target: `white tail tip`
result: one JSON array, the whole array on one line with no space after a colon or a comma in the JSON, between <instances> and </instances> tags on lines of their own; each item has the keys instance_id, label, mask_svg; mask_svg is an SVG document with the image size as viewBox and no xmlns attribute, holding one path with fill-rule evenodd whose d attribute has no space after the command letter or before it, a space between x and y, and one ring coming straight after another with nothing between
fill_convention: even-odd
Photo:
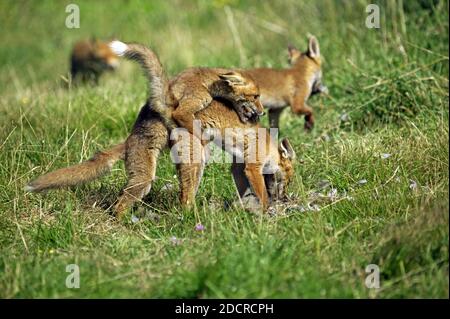
<instances>
[{"instance_id":1,"label":"white tail tip","mask_svg":"<svg viewBox=\"0 0 450 319\"><path fill-rule=\"evenodd\" d=\"M109 43L109 46L114 53L119 56L123 56L128 48L128 46L124 43L120 41L116 40Z\"/></svg>"}]
</instances>

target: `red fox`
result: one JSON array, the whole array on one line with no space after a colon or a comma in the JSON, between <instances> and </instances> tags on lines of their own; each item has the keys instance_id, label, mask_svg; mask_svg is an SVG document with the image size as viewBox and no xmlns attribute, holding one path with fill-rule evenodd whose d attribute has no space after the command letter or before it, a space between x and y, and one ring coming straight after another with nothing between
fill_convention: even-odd
<instances>
[{"instance_id":1,"label":"red fox","mask_svg":"<svg viewBox=\"0 0 450 319\"><path fill-rule=\"evenodd\" d=\"M322 74L321 67L322 61L320 53L319 43L315 37L310 37L307 51L303 53L293 47L289 47L289 53L291 68L278 70L270 68L259 68L243 70L239 70L242 74L251 76L256 82L260 89L261 95L261 101L264 107L269 110L269 117L270 127L279 127L279 118L282 111L286 106L290 105L292 110L296 114L305 115L305 130L312 130L314 123L313 110L307 105L307 101L310 96L317 93L327 93L327 88L322 83Z\"/></svg>"},{"instance_id":2,"label":"red fox","mask_svg":"<svg viewBox=\"0 0 450 319\"><path fill-rule=\"evenodd\" d=\"M117 145L106 151L99 153L89 160L80 164L54 171L40 177L28 184L27 191L41 191L47 189L74 185L91 180L108 171L117 160L124 159L128 176L128 183L114 208L115 213L119 217L137 201L141 200L150 190L152 182L155 177L158 156L161 150L172 144L169 140L169 130L175 128L172 114L179 106L178 99L171 92L174 85L184 77L177 76L171 81L166 80L162 67L155 53L148 48L138 44L130 44L114 41L111 46L117 54L139 62L149 80L151 95L139 114L132 131L125 143ZM293 167L292 163L295 153L287 139L282 140L279 146L265 128L262 134L246 134L240 147L221 145L225 150L241 157L244 163L233 165L233 176L240 195L250 186L258 199L263 209L267 208L270 199L264 180L264 171L273 174L280 183L288 184L293 175ZM189 158L198 156L192 153L197 150L201 151L200 161L190 161L178 163L177 167L181 190L180 199L183 205L193 204L206 160L203 147L207 142L190 133L189 141ZM243 128L258 131L259 125L253 121L241 121L240 116L228 106L231 102L213 99L210 105L195 113L195 119L199 120L203 128L214 127L223 132L228 128ZM246 88L247 94L236 100L238 104L256 104L260 92L252 79L232 73L233 81L238 81L239 85ZM256 152L256 158L251 158L250 150L252 145L258 145L261 137L265 137L262 144L267 152ZM253 105L253 109L259 108Z\"/></svg>"},{"instance_id":3,"label":"red fox","mask_svg":"<svg viewBox=\"0 0 450 319\"><path fill-rule=\"evenodd\" d=\"M71 68L70 68L72 80L76 81L80 80L83 82L91 81L95 83L98 83L99 78L103 72L116 69L119 65L119 57L112 51L107 42L104 42L94 39L89 40L81 40L74 44L71 55Z\"/></svg>"}]
</instances>

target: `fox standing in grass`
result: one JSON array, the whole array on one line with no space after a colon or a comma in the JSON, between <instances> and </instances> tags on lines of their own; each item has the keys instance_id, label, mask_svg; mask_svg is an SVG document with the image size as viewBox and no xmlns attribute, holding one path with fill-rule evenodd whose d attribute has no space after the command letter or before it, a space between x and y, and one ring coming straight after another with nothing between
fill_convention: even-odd
<instances>
[{"instance_id":1,"label":"fox standing in grass","mask_svg":"<svg viewBox=\"0 0 450 319\"><path fill-rule=\"evenodd\" d=\"M70 62L71 64L71 69L70 69L72 80L77 81L88 82L90 81L97 84L101 75L106 71L110 71L116 69L119 64L119 58L111 49L108 45L108 43L95 39L91 39L87 40L83 40L76 42L72 50Z\"/></svg>"},{"instance_id":2,"label":"fox standing in grass","mask_svg":"<svg viewBox=\"0 0 450 319\"><path fill-rule=\"evenodd\" d=\"M129 181L113 210L120 216L137 201L141 200L150 190L151 184L155 177L157 162L160 151L169 144L169 129L175 127L171 116L181 104L176 96L177 88L184 87L187 91L190 85L186 78L198 81L198 73L193 72L193 77L183 77L187 73L182 73L171 81L166 80L161 64L153 51L139 44L126 44L115 40L111 46L117 54L139 62L149 79L151 95L140 113L131 133L126 142L96 155L92 159L81 164L51 172L38 178L27 186L29 192L74 185L91 180L108 171L117 160L125 159ZM263 174L265 172L271 173L280 184L287 185L293 174L292 160L295 154L289 142L285 138L278 148L272 136L264 129L265 152L257 152L258 157L251 163L249 153L250 145L258 145L259 133L244 136L244 142L239 149L234 145L229 148L225 145L220 145L227 151L241 158L245 164L237 164L233 166L233 176L240 195L249 187L253 190L263 209L267 208L270 201ZM207 144L197 136L191 135L189 150L189 158L197 156L193 152L200 150L200 162L191 161L178 163L177 166L181 192L180 199L183 205L193 204L206 162L203 145ZM210 105L200 111L198 105L194 106L195 119L199 119L203 128L210 127L219 128L222 132L227 128L248 128L258 130L259 125L252 121L243 122L238 114L221 102L212 99ZM224 80L219 77L219 81L228 86L233 85L240 89L233 105L240 105L242 109L259 110L258 103L259 89L251 78L242 77L234 72L225 74ZM187 115L192 110L187 109ZM197 89L196 85L190 88Z\"/></svg>"},{"instance_id":3,"label":"fox standing in grass","mask_svg":"<svg viewBox=\"0 0 450 319\"><path fill-rule=\"evenodd\" d=\"M289 60L291 67L287 69L257 68L253 69L241 70L242 74L252 77L259 87L261 94L261 101L265 108L269 109L269 115L270 127L279 127L279 117L284 108L290 105L293 112L300 115L305 115L305 130L311 130L314 125L314 120L312 108L307 105L307 101L310 96L317 93L327 92L327 88L322 83L322 73L321 68L322 62L318 40L314 37L310 37L308 44L308 49L303 53L290 45L289 50Z\"/></svg>"}]
</instances>

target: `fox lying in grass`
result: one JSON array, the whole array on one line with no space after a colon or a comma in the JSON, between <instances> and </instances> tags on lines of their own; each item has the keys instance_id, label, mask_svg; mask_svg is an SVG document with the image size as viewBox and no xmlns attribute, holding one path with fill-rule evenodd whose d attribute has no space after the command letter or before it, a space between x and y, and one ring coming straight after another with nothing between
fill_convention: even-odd
<instances>
[{"instance_id":1,"label":"fox lying in grass","mask_svg":"<svg viewBox=\"0 0 450 319\"><path fill-rule=\"evenodd\" d=\"M96 39L91 39L87 40L82 40L75 43L72 51L70 60L71 64L70 72L73 81L89 82L90 81L97 84L101 75L106 71L110 71L116 69L119 64L119 58L111 49L108 45L108 42L103 42Z\"/></svg>"},{"instance_id":2,"label":"fox lying in grass","mask_svg":"<svg viewBox=\"0 0 450 319\"><path fill-rule=\"evenodd\" d=\"M114 208L115 213L119 217L137 201L141 200L150 190L156 172L157 160L161 150L172 144L169 140L169 132L176 126L171 116L180 105L173 88L178 88L180 79L186 79L181 74L170 81L165 78L163 70L158 58L150 49L138 44L126 44L115 40L110 45L117 54L139 62L149 80L151 94L141 111L130 135L124 144L120 144L97 154L91 159L83 163L51 172L38 178L27 185L26 190L35 192L53 188L76 185L96 178L109 170L117 160L124 159L129 180L127 185ZM258 145L261 135L256 132L260 127L255 121L241 121L240 116L226 104L257 110L259 89L252 79L233 73L230 78L226 76L225 82L247 90L231 103L215 99L200 111L196 111L195 118L201 122L202 128L213 127L223 132L226 128L238 128L253 129L256 134L245 134L242 145L220 145L226 151L240 157L243 163L233 165L232 172L238 190L241 195L250 187L258 199L263 211L267 208L270 200L263 173L268 172L272 174L275 182L271 184L281 190L288 184L293 174L292 160L295 154L289 142L285 138L278 147L276 142L266 129L263 129L264 145L265 152L257 152L255 160L250 158L251 145ZM207 142L189 132L189 160L199 156L193 152L200 151L200 161L179 162L177 165L181 193L180 198L182 205L193 205L206 161L203 147ZM189 88L189 82L185 82L185 86ZM198 110L198 105L193 106Z\"/></svg>"},{"instance_id":3,"label":"fox lying in grass","mask_svg":"<svg viewBox=\"0 0 450 319\"><path fill-rule=\"evenodd\" d=\"M264 107L269 109L269 117L270 127L279 127L279 118L283 109L289 105L295 114L305 115L305 130L312 130L314 123L313 111L311 107L307 105L307 101L310 96L317 93L327 92L327 88L321 83L322 79L322 75L321 66L322 62L318 40L314 37L310 37L307 50L303 53L293 47L289 47L289 55L291 67L287 69L258 68L243 70L239 70L243 75L252 77L259 87L261 94L261 101Z\"/></svg>"}]
</instances>

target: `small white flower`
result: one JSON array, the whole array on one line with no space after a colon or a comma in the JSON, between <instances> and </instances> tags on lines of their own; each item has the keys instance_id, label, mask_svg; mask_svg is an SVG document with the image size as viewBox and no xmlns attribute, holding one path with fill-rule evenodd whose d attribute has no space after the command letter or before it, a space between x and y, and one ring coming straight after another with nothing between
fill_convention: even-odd
<instances>
[{"instance_id":1,"label":"small white flower","mask_svg":"<svg viewBox=\"0 0 450 319\"><path fill-rule=\"evenodd\" d=\"M161 187L161 191L172 191L174 189L174 185L171 183L167 183Z\"/></svg>"},{"instance_id":2,"label":"small white flower","mask_svg":"<svg viewBox=\"0 0 450 319\"><path fill-rule=\"evenodd\" d=\"M311 211L320 211L320 209L319 205L315 204L311 205L312 204L308 203L308 210Z\"/></svg>"},{"instance_id":3,"label":"small white flower","mask_svg":"<svg viewBox=\"0 0 450 319\"><path fill-rule=\"evenodd\" d=\"M409 183L410 181L409 188L414 191L417 190L417 182L413 180L412 181L410 178Z\"/></svg>"},{"instance_id":4,"label":"small white flower","mask_svg":"<svg viewBox=\"0 0 450 319\"><path fill-rule=\"evenodd\" d=\"M131 220L133 223L137 223L139 220L139 218L137 216L133 215L132 214Z\"/></svg>"},{"instance_id":5,"label":"small white flower","mask_svg":"<svg viewBox=\"0 0 450 319\"><path fill-rule=\"evenodd\" d=\"M386 159L390 157L392 155L388 153L382 153L380 157L382 158L380 159Z\"/></svg>"},{"instance_id":6,"label":"small white flower","mask_svg":"<svg viewBox=\"0 0 450 319\"><path fill-rule=\"evenodd\" d=\"M330 200L332 200L336 198L338 193L337 189L333 188L328 192L327 196L328 196Z\"/></svg>"},{"instance_id":7,"label":"small white flower","mask_svg":"<svg viewBox=\"0 0 450 319\"><path fill-rule=\"evenodd\" d=\"M331 139L329 135L328 134L325 134L321 135L322 140L326 142L329 142Z\"/></svg>"},{"instance_id":8,"label":"small white flower","mask_svg":"<svg viewBox=\"0 0 450 319\"><path fill-rule=\"evenodd\" d=\"M349 117L348 113L344 113L340 115L340 120L343 122L347 122L349 121Z\"/></svg>"},{"instance_id":9,"label":"small white flower","mask_svg":"<svg viewBox=\"0 0 450 319\"><path fill-rule=\"evenodd\" d=\"M367 180L366 179L362 179L357 182L359 185L363 185L367 183Z\"/></svg>"},{"instance_id":10,"label":"small white flower","mask_svg":"<svg viewBox=\"0 0 450 319\"><path fill-rule=\"evenodd\" d=\"M180 245L182 244L182 240L177 238L178 237L173 236L171 237L170 238L170 242L174 245Z\"/></svg>"}]
</instances>

